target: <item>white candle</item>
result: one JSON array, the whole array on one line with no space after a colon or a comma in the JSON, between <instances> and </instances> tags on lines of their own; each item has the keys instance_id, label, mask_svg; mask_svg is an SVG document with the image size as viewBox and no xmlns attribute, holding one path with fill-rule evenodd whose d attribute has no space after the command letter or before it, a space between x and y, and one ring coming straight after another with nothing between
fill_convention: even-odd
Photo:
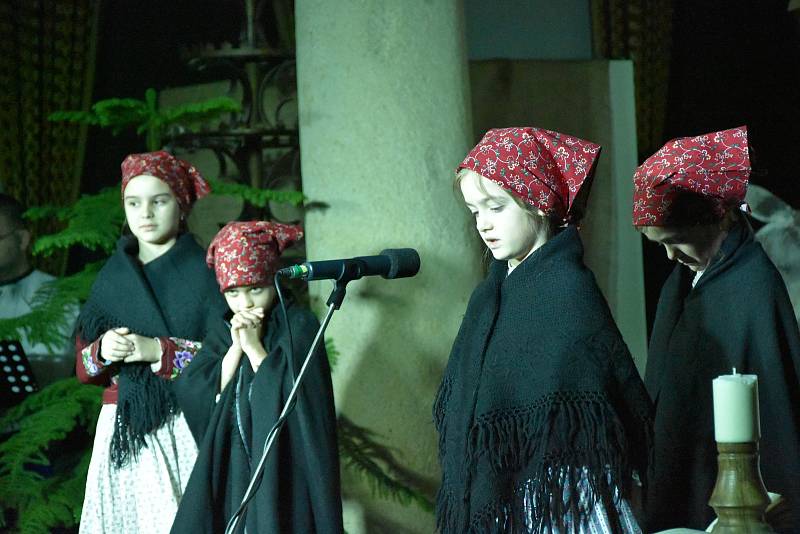
<instances>
[{"instance_id":1,"label":"white candle","mask_svg":"<svg viewBox=\"0 0 800 534\"><path fill-rule=\"evenodd\" d=\"M733 443L756 442L760 437L760 429L757 376L737 374L735 368L732 375L723 375L713 380L713 394L715 437L716 441L722 443Z\"/></svg>"}]
</instances>

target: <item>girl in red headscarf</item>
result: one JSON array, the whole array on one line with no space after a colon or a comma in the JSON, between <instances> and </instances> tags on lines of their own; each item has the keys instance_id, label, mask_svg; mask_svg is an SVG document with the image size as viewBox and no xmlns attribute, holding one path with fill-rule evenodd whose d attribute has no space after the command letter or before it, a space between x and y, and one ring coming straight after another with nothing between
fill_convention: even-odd
<instances>
[{"instance_id":1,"label":"girl in red headscarf","mask_svg":"<svg viewBox=\"0 0 800 534\"><path fill-rule=\"evenodd\" d=\"M647 501L648 531L684 526L703 530L715 516L708 503L717 476L717 454L713 424L712 379L736 369L738 373L758 374L761 426L761 469L767 490L785 495L794 512L789 533L800 530L800 333L783 280L755 238L742 210L751 169L746 126L689 138L673 139L643 163L634 174L633 224L649 239L664 246L667 256L677 264L661 291L649 346L645 383L655 403L655 469Z\"/></svg>"},{"instance_id":2,"label":"girl in red headscarf","mask_svg":"<svg viewBox=\"0 0 800 534\"><path fill-rule=\"evenodd\" d=\"M433 408L438 433L442 480L436 507L438 529L443 533L539 533L640 532L629 503L636 474L644 475L647 467L651 405L631 357L591 272L583 264L583 248L576 226L582 216L600 150L597 144L540 128L507 128L490 130L459 166L457 183L481 237L494 258L487 277L473 292Z\"/></svg>"},{"instance_id":3,"label":"girl in red headscarf","mask_svg":"<svg viewBox=\"0 0 800 534\"><path fill-rule=\"evenodd\" d=\"M188 371L176 382L178 397L199 447L199 456L173 525L172 534L221 533L239 506L272 427L278 417L320 325L312 313L290 303L285 317L275 305L276 290L273 280L282 251L303 236L299 227L270 222L230 222L214 237L207 254L208 265L214 268L219 286L230 310L211 317L210 333ZM324 347L320 347L310 364L296 404L266 462L261 482L240 522L249 533L343 533L335 415L330 370Z\"/></svg>"},{"instance_id":4,"label":"girl in red headscarf","mask_svg":"<svg viewBox=\"0 0 800 534\"><path fill-rule=\"evenodd\" d=\"M76 344L77 352L76 372L81 381L106 387L97 424L79 531L94 533L167 533L195 460L196 447L188 426L178 408L170 383L191 360L205 334L206 317L210 310L223 310L224 302L216 289L214 278L204 261L204 251L185 230L185 220L195 200L209 192L207 183L193 166L164 152L129 155L122 164L122 201L130 234L120 238L116 249L98 275L77 322Z\"/></svg>"}]
</instances>

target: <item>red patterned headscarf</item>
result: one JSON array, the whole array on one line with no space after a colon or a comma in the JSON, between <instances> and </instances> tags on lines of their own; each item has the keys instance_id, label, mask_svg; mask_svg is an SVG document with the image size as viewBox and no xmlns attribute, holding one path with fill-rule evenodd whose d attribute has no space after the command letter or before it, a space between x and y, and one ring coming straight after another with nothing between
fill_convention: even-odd
<instances>
[{"instance_id":1,"label":"red patterned headscarf","mask_svg":"<svg viewBox=\"0 0 800 534\"><path fill-rule=\"evenodd\" d=\"M513 127L489 130L458 167L472 170L497 184L547 215L565 223L577 222L581 218L601 148L597 144L564 134L534 127ZM576 202L580 188L584 188L581 200Z\"/></svg>"},{"instance_id":2,"label":"red patterned headscarf","mask_svg":"<svg viewBox=\"0 0 800 534\"><path fill-rule=\"evenodd\" d=\"M121 166L122 172L122 178L121 193L124 199L124 191L132 178L142 175L149 175L164 181L171 189L183 214L187 214L196 200L205 196L210 192L210 187L196 168L188 162L175 157L164 151L159 151L150 153L132 154L126 157Z\"/></svg>"},{"instance_id":3,"label":"red patterned headscarf","mask_svg":"<svg viewBox=\"0 0 800 534\"><path fill-rule=\"evenodd\" d=\"M705 200L715 218L722 218L731 207L745 207L745 198L751 167L748 150L748 139L746 125L736 128L693 137L679 138L670 141L638 167L634 175L633 220L634 226L669 226L674 203L679 196L688 194ZM710 214L697 214L698 221Z\"/></svg>"},{"instance_id":4,"label":"red patterned headscarf","mask_svg":"<svg viewBox=\"0 0 800 534\"><path fill-rule=\"evenodd\" d=\"M257 285L272 285L274 275L278 268L278 260L283 250L303 237L303 230L297 226L265 221L250 221L248 222L232 222L223 227L214 238L208 248L206 259L208 266L215 269L216 277L221 291L234 287Z\"/></svg>"}]
</instances>

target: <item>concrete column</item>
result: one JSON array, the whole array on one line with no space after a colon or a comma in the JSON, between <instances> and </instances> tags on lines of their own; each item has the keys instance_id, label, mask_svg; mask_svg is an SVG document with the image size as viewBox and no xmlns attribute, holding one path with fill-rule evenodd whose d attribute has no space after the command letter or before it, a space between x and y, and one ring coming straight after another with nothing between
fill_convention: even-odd
<instances>
[{"instance_id":1,"label":"concrete column","mask_svg":"<svg viewBox=\"0 0 800 534\"><path fill-rule=\"evenodd\" d=\"M432 424L431 404L471 290L481 278L480 248L467 213L452 188L453 171L472 144L468 79L461 2L454 0L405 0L399 3L382 0L299 0L296 4L296 36L303 189L310 200L327 204L325 208L308 210L305 221L308 258L313 260L376 254L385 248L416 247L423 265L417 278L401 280L365 279L351 283L343 306L327 331L341 355L333 377L338 410L358 424L373 430L403 464L409 478L424 486L432 497L439 482L436 434ZM365 511L368 532L433 532L434 517L411 505L407 507L372 497L369 488L344 468L344 496L359 501ZM313 282L310 289L315 308L320 311L331 288L328 282Z\"/></svg>"}]
</instances>

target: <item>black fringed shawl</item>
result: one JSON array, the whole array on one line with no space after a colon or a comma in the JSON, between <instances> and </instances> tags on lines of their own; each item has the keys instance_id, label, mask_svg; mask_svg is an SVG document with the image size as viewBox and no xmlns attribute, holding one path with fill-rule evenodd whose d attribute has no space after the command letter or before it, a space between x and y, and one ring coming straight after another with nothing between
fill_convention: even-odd
<instances>
[{"instance_id":1,"label":"black fringed shawl","mask_svg":"<svg viewBox=\"0 0 800 534\"><path fill-rule=\"evenodd\" d=\"M77 335L85 341L94 341L109 329L126 326L133 333L149 337L168 336L201 341L205 333L206 316L210 313L219 314L226 306L212 273L205 264L205 253L190 234L183 234L169 251L142 267L138 259L138 242L134 236L124 236L118 241L116 250L98 274L77 321ZM110 448L111 458L117 467L126 464L144 444L144 436L162 426L176 410L177 405L170 389L169 382L153 374L148 363L119 364L118 399L114 434Z\"/></svg>"},{"instance_id":2,"label":"black fringed shawl","mask_svg":"<svg viewBox=\"0 0 800 534\"><path fill-rule=\"evenodd\" d=\"M649 398L592 273L582 264L583 247L575 227L567 227L525 260L507 277L507 262L493 261L488 277L473 292L434 405L434 417L440 436L439 449L443 478L437 501L437 525L442 533L526 532L526 519L532 516L534 533L544 525L562 526L563 515L570 509L577 519L590 511L578 505L579 493L573 486L569 502L563 503L564 486L572 486L583 469L591 482L591 503L601 500L610 505L618 495L627 496L634 469L644 476L648 460L651 426ZM533 510L525 509L525 494L534 495Z\"/></svg>"},{"instance_id":3,"label":"black fringed shawl","mask_svg":"<svg viewBox=\"0 0 800 534\"><path fill-rule=\"evenodd\" d=\"M238 507L247 487L252 470L259 460L269 431L277 419L292 386L292 374L289 368L289 348L288 335L279 309L275 306L268 320L263 341L268 355L255 374L244 354L235 376L221 394L218 403L214 401L220 382L221 362L232 342L229 329L220 315L197 356L187 370L174 384L178 400L199 447L198 457L172 527L172 534L213 534L223 532L227 522ZM263 479L240 525L245 524L247 532L264 534L301 533L339 534L343 533L335 414L330 371L325 350L321 347L310 364L294 411L289 417L265 465ZM291 306L287 312L292 326L294 367L299 370L320 324L309 311Z\"/></svg>"},{"instance_id":4,"label":"black fringed shawl","mask_svg":"<svg viewBox=\"0 0 800 534\"><path fill-rule=\"evenodd\" d=\"M792 307L782 278L753 235L748 223L743 220L732 229L720 248L720 258L706 270L692 290L691 283L695 273L678 264L662 288L650 342L646 375L647 387L655 402L655 470L649 486L648 531L680 527L704 529L716 515L708 503L717 475L717 452L714 437L712 380L736 367L738 372L758 375L761 424L761 470L767 490L783 494L789 500L793 515L792 524L785 532L800 532L800 336Z\"/></svg>"}]
</instances>

